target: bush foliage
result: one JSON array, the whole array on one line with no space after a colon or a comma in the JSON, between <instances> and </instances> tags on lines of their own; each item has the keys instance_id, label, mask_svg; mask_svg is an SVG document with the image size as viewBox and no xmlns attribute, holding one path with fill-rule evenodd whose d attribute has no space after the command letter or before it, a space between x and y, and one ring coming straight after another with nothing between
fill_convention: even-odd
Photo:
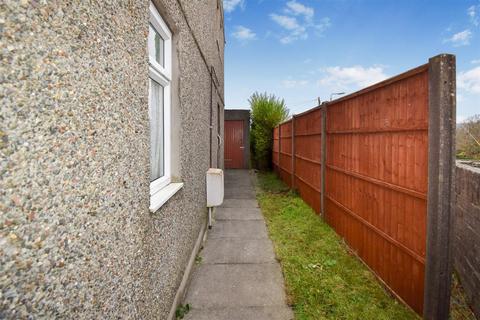
<instances>
[{"instance_id":1,"label":"bush foliage","mask_svg":"<svg viewBox=\"0 0 480 320\"><path fill-rule=\"evenodd\" d=\"M273 128L285 120L286 120L289 114L289 111L286 107L284 100L268 94L255 92L249 99L252 111L251 115L252 121L251 135L252 157L254 166L259 169L264 170L270 167L271 163L271 156L273 144Z\"/></svg>"},{"instance_id":2,"label":"bush foliage","mask_svg":"<svg viewBox=\"0 0 480 320\"><path fill-rule=\"evenodd\" d=\"M463 123L457 124L456 139L457 154L457 158L470 159L480 160L480 113L479 115L475 115L465 120Z\"/></svg>"}]
</instances>

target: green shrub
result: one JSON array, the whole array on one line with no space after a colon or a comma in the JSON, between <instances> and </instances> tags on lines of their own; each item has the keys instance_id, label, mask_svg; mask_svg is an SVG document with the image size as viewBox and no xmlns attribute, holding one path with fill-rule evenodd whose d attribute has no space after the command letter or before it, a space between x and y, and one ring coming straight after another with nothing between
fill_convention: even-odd
<instances>
[{"instance_id":1,"label":"green shrub","mask_svg":"<svg viewBox=\"0 0 480 320\"><path fill-rule=\"evenodd\" d=\"M273 128L287 119L289 112L285 104L284 100L268 94L255 92L249 99L252 111L251 116L252 121L251 136L251 143L253 164L257 169L264 170L271 166L271 158L273 143Z\"/></svg>"},{"instance_id":2,"label":"green shrub","mask_svg":"<svg viewBox=\"0 0 480 320\"><path fill-rule=\"evenodd\" d=\"M480 113L465 120L464 122L457 124L456 133L456 138L457 158L463 159L467 159L480 160Z\"/></svg>"}]
</instances>

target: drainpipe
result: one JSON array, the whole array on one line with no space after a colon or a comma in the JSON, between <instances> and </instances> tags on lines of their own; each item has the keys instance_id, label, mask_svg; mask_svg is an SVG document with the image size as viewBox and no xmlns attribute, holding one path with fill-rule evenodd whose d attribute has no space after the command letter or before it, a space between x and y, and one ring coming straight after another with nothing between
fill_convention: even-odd
<instances>
[{"instance_id":1,"label":"drainpipe","mask_svg":"<svg viewBox=\"0 0 480 320\"><path fill-rule=\"evenodd\" d=\"M209 130L210 128L209 135L209 142L210 140L209 148L210 152L209 153L209 168L212 168L212 141L213 121L213 70L213 66L211 66L210 71L210 113Z\"/></svg>"}]
</instances>

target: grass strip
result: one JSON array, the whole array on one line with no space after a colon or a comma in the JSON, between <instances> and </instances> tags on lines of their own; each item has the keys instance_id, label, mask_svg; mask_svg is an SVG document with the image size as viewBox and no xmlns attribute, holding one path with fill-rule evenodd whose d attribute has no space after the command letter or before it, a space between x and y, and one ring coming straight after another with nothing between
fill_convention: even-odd
<instances>
[{"instance_id":1,"label":"grass strip","mask_svg":"<svg viewBox=\"0 0 480 320\"><path fill-rule=\"evenodd\" d=\"M257 177L257 198L267 223L270 237L274 243L276 255L281 264L286 283L289 304L293 307L296 319L389 319L420 319L415 313L391 296L382 286L375 277L351 252L334 230L321 220L307 204L295 193L291 191L272 173L259 173Z\"/></svg>"}]
</instances>

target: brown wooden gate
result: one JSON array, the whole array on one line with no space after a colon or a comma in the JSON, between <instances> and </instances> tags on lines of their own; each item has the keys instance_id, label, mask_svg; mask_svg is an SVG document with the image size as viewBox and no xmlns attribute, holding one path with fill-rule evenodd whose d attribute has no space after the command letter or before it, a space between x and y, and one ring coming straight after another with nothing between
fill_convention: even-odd
<instances>
[{"instance_id":1,"label":"brown wooden gate","mask_svg":"<svg viewBox=\"0 0 480 320\"><path fill-rule=\"evenodd\" d=\"M226 169L239 169L244 168L244 153L245 149L244 140L244 120L225 120L224 133L225 131L225 143L224 147L225 153L224 160Z\"/></svg>"},{"instance_id":2,"label":"brown wooden gate","mask_svg":"<svg viewBox=\"0 0 480 320\"><path fill-rule=\"evenodd\" d=\"M449 280L449 254L450 214L453 203L452 181L454 162L453 142L455 123L455 57L448 55L441 55L431 59L429 63L355 93L297 115L274 129L273 164L280 177L290 186L297 188L302 198L322 216L390 289L398 297L427 319L445 319L448 314Z\"/></svg>"}]
</instances>

